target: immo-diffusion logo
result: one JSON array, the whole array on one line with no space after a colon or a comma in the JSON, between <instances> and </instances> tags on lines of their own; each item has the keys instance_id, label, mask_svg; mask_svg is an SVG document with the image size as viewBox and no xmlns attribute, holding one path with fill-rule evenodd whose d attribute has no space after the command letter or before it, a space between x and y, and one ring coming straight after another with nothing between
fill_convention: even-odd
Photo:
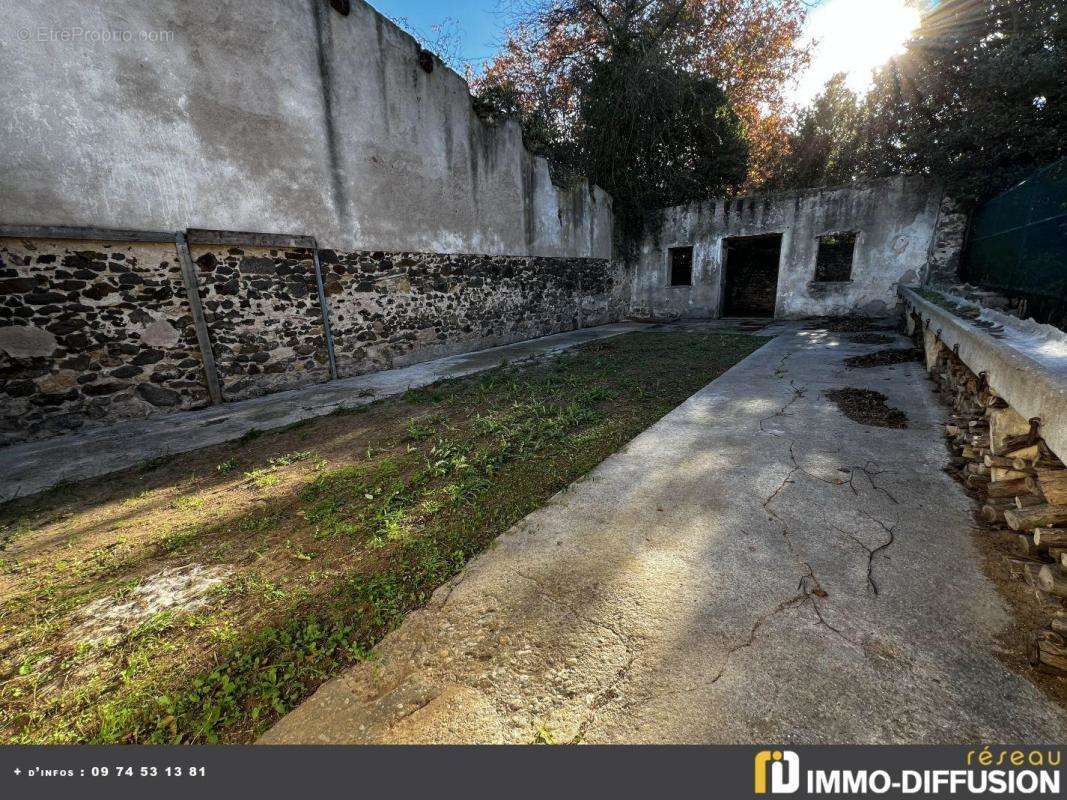
<instances>
[{"instance_id":1,"label":"immo-diffusion logo","mask_svg":"<svg viewBox=\"0 0 1067 800\"><path fill-rule=\"evenodd\" d=\"M768 792L768 775L769 777L769 792L775 794L787 794L796 792L800 788L801 778L798 754L789 750L763 750L756 754L754 760L754 790L756 794L764 794Z\"/></svg>"},{"instance_id":2,"label":"immo-diffusion logo","mask_svg":"<svg viewBox=\"0 0 1067 800\"><path fill-rule=\"evenodd\" d=\"M840 796L852 798L893 793L919 796L1039 795L1062 796L1060 770L1062 755L1058 748L1041 749L1001 748L998 753L988 746L979 751L968 751L962 763L949 763L931 768L908 763L917 759L915 753L887 748L879 756L880 766L853 768L841 767L826 769L808 767L801 771L800 758L795 751L780 749L761 750L754 755L754 791L756 795L797 793L803 787L807 796Z\"/></svg>"}]
</instances>

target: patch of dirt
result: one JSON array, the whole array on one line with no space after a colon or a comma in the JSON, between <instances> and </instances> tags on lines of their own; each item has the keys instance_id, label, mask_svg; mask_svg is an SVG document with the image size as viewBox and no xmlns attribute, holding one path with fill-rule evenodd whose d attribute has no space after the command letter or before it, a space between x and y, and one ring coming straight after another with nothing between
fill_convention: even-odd
<instances>
[{"instance_id":1,"label":"patch of dirt","mask_svg":"<svg viewBox=\"0 0 1067 800\"><path fill-rule=\"evenodd\" d=\"M848 337L848 342L856 344L867 344L871 345L890 344L894 342L894 337L886 334L874 333L861 333Z\"/></svg>"},{"instance_id":2,"label":"patch of dirt","mask_svg":"<svg viewBox=\"0 0 1067 800\"><path fill-rule=\"evenodd\" d=\"M748 333L760 331L767 327L767 325L770 323L756 320L754 321L748 321L742 322L736 325L736 329L742 332Z\"/></svg>"},{"instance_id":3,"label":"patch of dirt","mask_svg":"<svg viewBox=\"0 0 1067 800\"><path fill-rule=\"evenodd\" d=\"M918 362L922 360L922 352L915 348L907 348L903 349L885 349L862 355L852 357L845 359L844 364L848 369L863 368L869 368L913 362Z\"/></svg>"},{"instance_id":4,"label":"patch of dirt","mask_svg":"<svg viewBox=\"0 0 1067 800\"><path fill-rule=\"evenodd\" d=\"M156 615L165 611L187 612L205 604L212 589L223 581L231 571L219 566L207 567L194 563L179 567L163 570L128 591L97 599L79 608L72 616L73 627L68 630L67 637L74 645L108 643L113 645Z\"/></svg>"},{"instance_id":5,"label":"patch of dirt","mask_svg":"<svg viewBox=\"0 0 1067 800\"><path fill-rule=\"evenodd\" d=\"M998 530L982 522L973 529L974 539L981 554L982 570L995 586L999 595L1006 601L1013 624L1006 625L996 636L999 647L995 654L1009 669L1027 679L1063 707L1067 709L1067 677L1029 664L1028 654L1035 632L1048 627L1053 610L1037 598L1034 591L1018 578L1011 575L1007 565L1007 558L1020 558L1015 543L1020 534Z\"/></svg>"},{"instance_id":6,"label":"patch of dirt","mask_svg":"<svg viewBox=\"0 0 1067 800\"><path fill-rule=\"evenodd\" d=\"M824 391L824 395L833 402L842 413L850 419L861 424L898 429L907 428L907 415L899 409L888 406L886 396L877 391L848 387L848 388Z\"/></svg>"}]
</instances>

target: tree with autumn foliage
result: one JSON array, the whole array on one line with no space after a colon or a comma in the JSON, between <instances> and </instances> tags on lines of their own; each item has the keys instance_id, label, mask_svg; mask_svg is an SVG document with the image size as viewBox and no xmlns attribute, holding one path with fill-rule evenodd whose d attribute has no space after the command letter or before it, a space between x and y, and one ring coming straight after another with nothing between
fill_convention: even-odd
<instances>
[{"instance_id":1,"label":"tree with autumn foliage","mask_svg":"<svg viewBox=\"0 0 1067 800\"><path fill-rule=\"evenodd\" d=\"M774 149L785 137L784 86L808 59L797 46L806 6L799 0L543 0L524 10L508 35L502 50L473 85L482 110L516 114L522 121L531 148L585 175L619 175L623 193L639 188L622 179L627 162L643 150L647 157L636 166L649 175L640 192L620 198L624 205L710 195L763 181ZM688 154L676 149L660 162L682 171L673 189L669 174L651 175L655 154L668 146L682 147L685 130L691 137ZM629 117L617 119L630 134L602 145L612 128L608 119L588 116L606 109ZM703 136L693 123L698 119L710 129ZM611 147L617 150L614 162L606 161Z\"/></svg>"},{"instance_id":2,"label":"tree with autumn foliage","mask_svg":"<svg viewBox=\"0 0 1067 800\"><path fill-rule=\"evenodd\" d=\"M865 138L868 121L864 99L847 87L845 73L838 73L828 81L823 91L806 107L799 110L783 146L777 148L769 175L761 186L763 190L786 191L813 187L845 185L867 173Z\"/></svg>"}]
</instances>

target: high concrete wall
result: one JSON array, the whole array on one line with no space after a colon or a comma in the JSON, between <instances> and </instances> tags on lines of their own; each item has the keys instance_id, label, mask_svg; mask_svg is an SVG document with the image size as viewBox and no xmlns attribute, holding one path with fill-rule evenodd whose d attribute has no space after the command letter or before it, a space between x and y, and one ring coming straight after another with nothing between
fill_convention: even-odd
<instances>
[{"instance_id":1,"label":"high concrete wall","mask_svg":"<svg viewBox=\"0 0 1067 800\"><path fill-rule=\"evenodd\" d=\"M938 286L952 286L961 280L960 270L963 247L966 239L969 216L955 201L946 196L942 200L936 234L931 246L926 283Z\"/></svg>"},{"instance_id":2,"label":"high concrete wall","mask_svg":"<svg viewBox=\"0 0 1067 800\"><path fill-rule=\"evenodd\" d=\"M715 317L722 315L725 238L770 234L782 234L775 317L789 317L858 314L877 316L889 313L897 304L896 287L900 284L919 284L925 281L929 252L937 230L942 191L939 185L921 178L897 177L847 188L813 190L794 196L743 197L731 200L715 200L667 209L643 241L633 270L632 313L638 318ZM828 283L814 282L819 235L849 231L858 232L851 281ZM670 287L668 248L691 245L693 249L693 286Z\"/></svg>"},{"instance_id":3,"label":"high concrete wall","mask_svg":"<svg viewBox=\"0 0 1067 800\"><path fill-rule=\"evenodd\" d=\"M0 0L0 108L0 224L66 225L171 230L194 228L280 232L315 236L322 248L556 256L611 257L611 200L602 190L580 183L564 189L552 185L547 162L525 151L517 122L488 125L473 113L467 83L434 58L432 73L420 67L417 41L358 0L344 18L325 0L110 0L104 4L71 0Z\"/></svg>"}]
</instances>

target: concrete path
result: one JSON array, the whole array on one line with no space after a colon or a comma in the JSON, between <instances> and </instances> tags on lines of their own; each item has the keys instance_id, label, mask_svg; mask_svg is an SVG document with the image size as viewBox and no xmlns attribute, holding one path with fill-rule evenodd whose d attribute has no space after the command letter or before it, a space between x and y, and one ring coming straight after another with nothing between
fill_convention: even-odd
<instances>
[{"instance_id":1,"label":"concrete path","mask_svg":"<svg viewBox=\"0 0 1067 800\"><path fill-rule=\"evenodd\" d=\"M971 537L969 500L940 469L947 458L937 422L943 417L918 364L846 371L842 358L878 348L847 344L847 335L800 331L782 335L711 384L504 535L376 648L375 656L327 684L263 737L263 742L529 742L536 737L589 742L1053 742L1067 739L1067 716L1029 682L1006 669L996 656L998 631L1013 623L992 584L983 576ZM868 427L847 419L822 395L825 388L874 387L911 418L907 430Z\"/></svg>"},{"instance_id":2,"label":"concrete path","mask_svg":"<svg viewBox=\"0 0 1067 800\"><path fill-rule=\"evenodd\" d=\"M508 345L438 359L398 369L388 370L189 412L162 415L144 420L127 421L77 434L47 439L0 449L0 502L37 493L57 484L107 474L155 458L177 454L236 439L253 429L268 430L331 413L341 407L354 407L442 380L486 370L508 362L516 362L551 354L580 344L648 327L639 323L617 323L547 336Z\"/></svg>"}]
</instances>

